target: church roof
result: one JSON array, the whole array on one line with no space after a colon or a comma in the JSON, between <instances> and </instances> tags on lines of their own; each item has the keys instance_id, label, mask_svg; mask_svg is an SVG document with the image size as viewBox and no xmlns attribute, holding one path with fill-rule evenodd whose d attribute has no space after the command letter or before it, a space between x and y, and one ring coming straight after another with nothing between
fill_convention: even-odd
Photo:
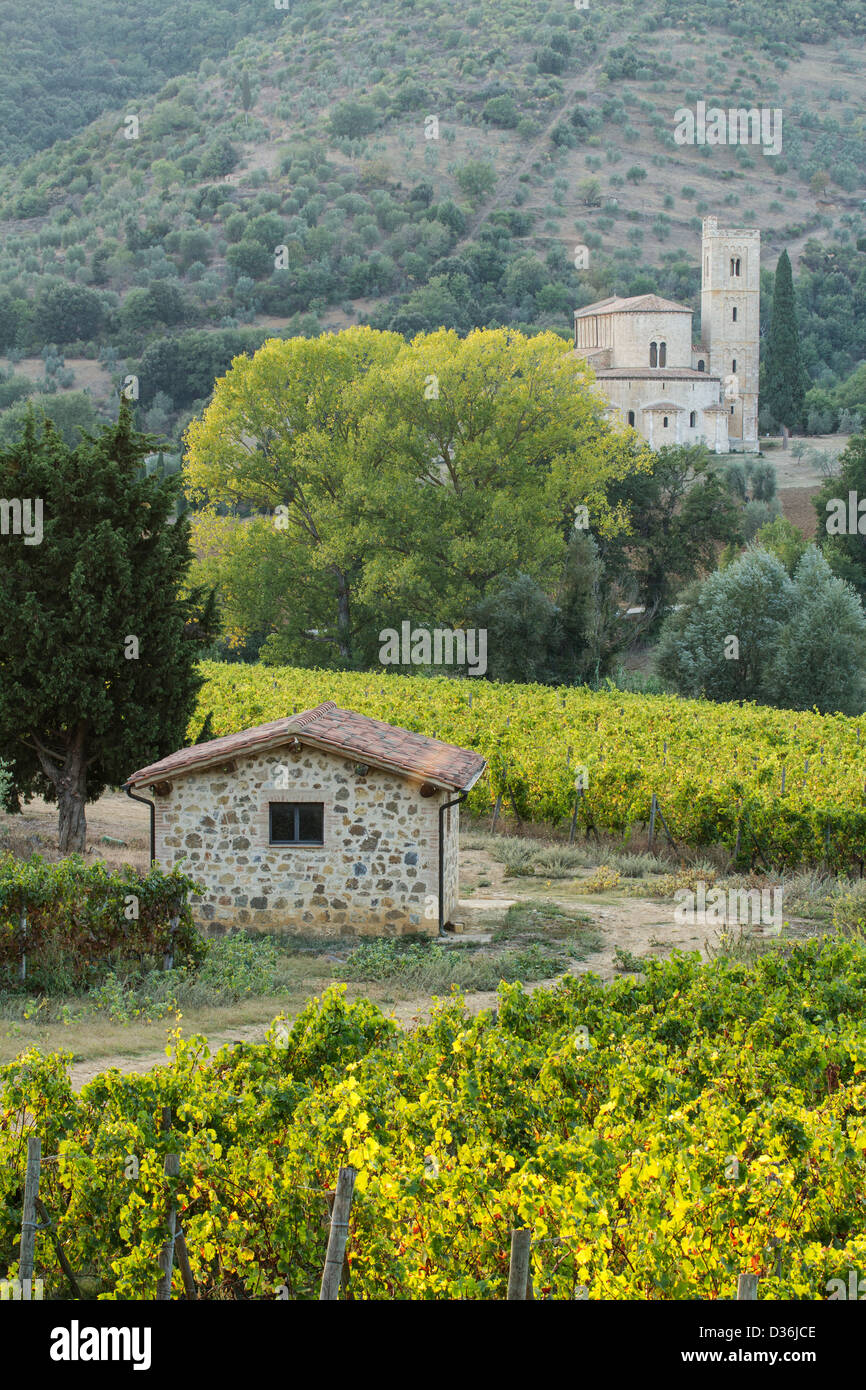
<instances>
[{"instance_id":1,"label":"church roof","mask_svg":"<svg viewBox=\"0 0 866 1390\"><path fill-rule=\"evenodd\" d=\"M643 412L650 411L662 411L669 413L683 412L685 408L681 405L669 400L661 400L649 403L640 407Z\"/></svg>"},{"instance_id":2,"label":"church roof","mask_svg":"<svg viewBox=\"0 0 866 1390\"><path fill-rule=\"evenodd\" d=\"M575 312L575 319L598 314L660 312L672 312L692 314L693 310L654 294L645 294L624 298L613 296L589 305Z\"/></svg>"}]
</instances>

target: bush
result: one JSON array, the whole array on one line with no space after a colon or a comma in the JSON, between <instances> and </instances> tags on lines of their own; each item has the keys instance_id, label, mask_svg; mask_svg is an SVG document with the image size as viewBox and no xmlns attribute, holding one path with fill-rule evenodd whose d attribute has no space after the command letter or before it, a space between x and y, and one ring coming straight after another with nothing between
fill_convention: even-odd
<instances>
[{"instance_id":1,"label":"bush","mask_svg":"<svg viewBox=\"0 0 866 1390\"><path fill-rule=\"evenodd\" d=\"M372 102L348 100L337 104L331 114L329 121L332 133L339 137L357 138L372 133L378 122L378 111Z\"/></svg>"},{"instance_id":2,"label":"bush","mask_svg":"<svg viewBox=\"0 0 866 1390\"><path fill-rule=\"evenodd\" d=\"M496 182L496 175L493 167L488 161L474 159L467 161L458 168L456 176L458 184L463 192L472 198L477 199L492 191Z\"/></svg>"},{"instance_id":3,"label":"bush","mask_svg":"<svg viewBox=\"0 0 866 1390\"><path fill-rule=\"evenodd\" d=\"M482 117L486 122L502 128L516 128L520 119L518 109L510 95L502 95L490 99L483 108Z\"/></svg>"},{"instance_id":4,"label":"bush","mask_svg":"<svg viewBox=\"0 0 866 1390\"><path fill-rule=\"evenodd\" d=\"M37 855L23 862L7 854L0 862L0 987L63 990L86 988L115 967L126 962L161 964L164 953L171 947L176 964L194 964L203 958L206 945L193 923L188 895L199 890L190 878L176 871L166 875L154 867L143 877L130 868L112 872L102 864L87 865L76 854L51 865ZM20 961L26 953L26 980L19 981ZM170 922L176 912L179 920L173 933ZM22 930L21 910L26 909L26 929Z\"/></svg>"}]
</instances>

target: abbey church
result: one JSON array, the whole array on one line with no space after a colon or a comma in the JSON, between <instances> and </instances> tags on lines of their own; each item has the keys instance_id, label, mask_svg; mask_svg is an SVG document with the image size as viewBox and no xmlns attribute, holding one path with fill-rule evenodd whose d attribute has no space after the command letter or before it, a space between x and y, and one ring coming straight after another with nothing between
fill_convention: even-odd
<instances>
[{"instance_id":1,"label":"abbey church","mask_svg":"<svg viewBox=\"0 0 866 1390\"><path fill-rule=\"evenodd\" d=\"M758 451L758 410L760 231L756 229L719 229L717 217L706 217L702 229L701 343L693 344L692 309L652 294L602 300L575 312L575 354L592 366L600 389L610 402L610 413L636 429L654 449L667 444L703 443L717 453Z\"/></svg>"}]
</instances>

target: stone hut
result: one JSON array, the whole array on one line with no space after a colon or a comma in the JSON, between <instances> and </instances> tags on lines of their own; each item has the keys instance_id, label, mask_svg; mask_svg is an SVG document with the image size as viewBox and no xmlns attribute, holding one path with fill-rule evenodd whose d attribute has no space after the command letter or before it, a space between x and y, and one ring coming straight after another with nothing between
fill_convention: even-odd
<instances>
[{"instance_id":1,"label":"stone hut","mask_svg":"<svg viewBox=\"0 0 866 1390\"><path fill-rule=\"evenodd\" d=\"M374 934L437 933L451 922L457 910L459 805L486 767L480 754L336 706L329 700L308 711L184 749L134 773L125 784L126 793L151 805L151 856L164 870L180 863L206 890L193 907L200 921L222 927L247 926L290 931ZM139 796L148 789L153 801Z\"/></svg>"}]
</instances>

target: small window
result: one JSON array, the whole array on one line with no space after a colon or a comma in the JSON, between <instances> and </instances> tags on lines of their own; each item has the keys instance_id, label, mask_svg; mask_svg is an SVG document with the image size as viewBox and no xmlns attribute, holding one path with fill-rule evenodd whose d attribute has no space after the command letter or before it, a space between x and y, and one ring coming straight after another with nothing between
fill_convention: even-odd
<instances>
[{"instance_id":1,"label":"small window","mask_svg":"<svg viewBox=\"0 0 866 1390\"><path fill-rule=\"evenodd\" d=\"M633 427L635 424L635 412L632 410L628 411L627 419L628 425Z\"/></svg>"},{"instance_id":2,"label":"small window","mask_svg":"<svg viewBox=\"0 0 866 1390\"><path fill-rule=\"evenodd\" d=\"M693 428L696 426L696 411L691 411L689 419L690 427Z\"/></svg>"},{"instance_id":3,"label":"small window","mask_svg":"<svg viewBox=\"0 0 866 1390\"><path fill-rule=\"evenodd\" d=\"M732 321L736 322L738 315L738 310L735 305L732 309Z\"/></svg>"},{"instance_id":4,"label":"small window","mask_svg":"<svg viewBox=\"0 0 866 1390\"><path fill-rule=\"evenodd\" d=\"M733 415L734 413L734 407L735 406L731 405L730 410L730 414Z\"/></svg>"},{"instance_id":5,"label":"small window","mask_svg":"<svg viewBox=\"0 0 866 1390\"><path fill-rule=\"evenodd\" d=\"M705 372L705 363L703 359L698 361L698 365L697 370L702 373Z\"/></svg>"},{"instance_id":6,"label":"small window","mask_svg":"<svg viewBox=\"0 0 866 1390\"><path fill-rule=\"evenodd\" d=\"M736 374L737 368L737 360L732 358L732 372Z\"/></svg>"},{"instance_id":7,"label":"small window","mask_svg":"<svg viewBox=\"0 0 866 1390\"><path fill-rule=\"evenodd\" d=\"M668 417L664 415L663 420L663 428L668 428Z\"/></svg>"},{"instance_id":8,"label":"small window","mask_svg":"<svg viewBox=\"0 0 866 1390\"><path fill-rule=\"evenodd\" d=\"M661 342L659 346L659 350L658 365L663 368L666 364L666 342Z\"/></svg>"},{"instance_id":9,"label":"small window","mask_svg":"<svg viewBox=\"0 0 866 1390\"><path fill-rule=\"evenodd\" d=\"M650 345L650 367L654 368L658 366L658 348L657 344L654 340Z\"/></svg>"},{"instance_id":10,"label":"small window","mask_svg":"<svg viewBox=\"0 0 866 1390\"><path fill-rule=\"evenodd\" d=\"M730 275L733 277L739 277L741 272L741 258L731 258L730 263Z\"/></svg>"},{"instance_id":11,"label":"small window","mask_svg":"<svg viewBox=\"0 0 866 1390\"><path fill-rule=\"evenodd\" d=\"M324 803L277 802L269 804L269 843L276 845L323 845L324 813Z\"/></svg>"}]
</instances>

